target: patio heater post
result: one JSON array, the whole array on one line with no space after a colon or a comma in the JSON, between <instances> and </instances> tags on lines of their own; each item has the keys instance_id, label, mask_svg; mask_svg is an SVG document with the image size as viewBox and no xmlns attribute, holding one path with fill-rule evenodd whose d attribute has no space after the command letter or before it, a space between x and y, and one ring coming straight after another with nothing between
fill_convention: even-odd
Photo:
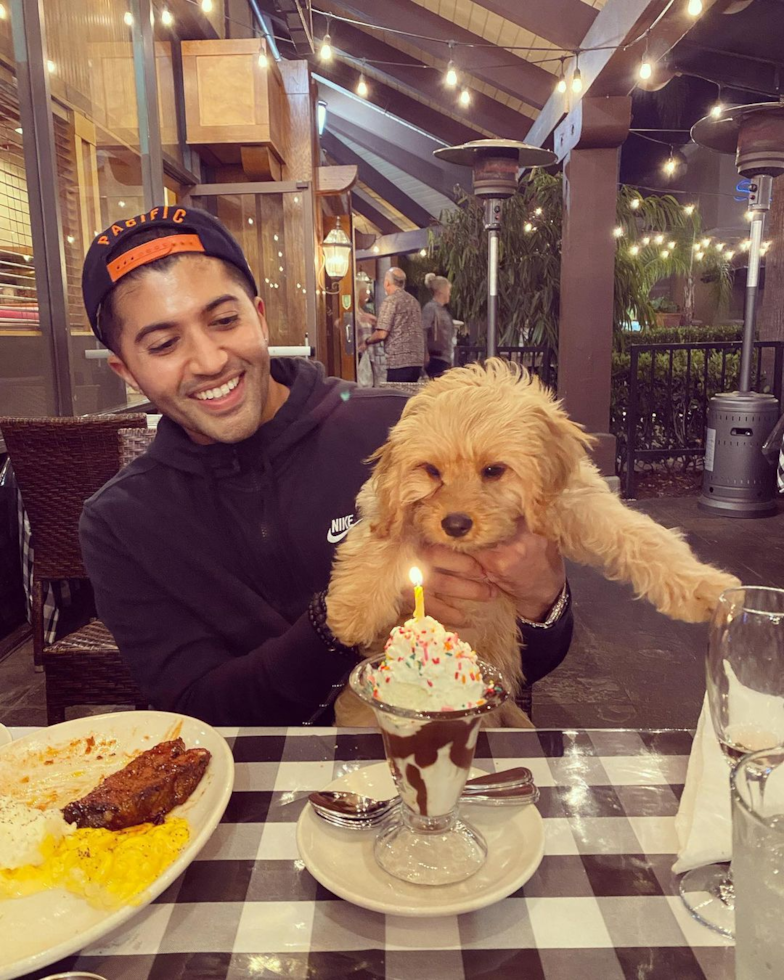
<instances>
[{"instance_id":1,"label":"patio heater post","mask_svg":"<svg viewBox=\"0 0 784 980\"><path fill-rule=\"evenodd\" d=\"M484 228L488 236L487 311L487 331L486 348L488 357L496 355L498 336L497 314L498 304L498 258L499 236L502 224L502 203L518 191L518 168L550 165L556 162L556 155L550 151L516 141L495 139L484 139L434 151L435 156L450 163L473 168L473 193L485 202Z\"/></svg>"},{"instance_id":2,"label":"patio heater post","mask_svg":"<svg viewBox=\"0 0 784 980\"><path fill-rule=\"evenodd\" d=\"M739 384L738 391L717 394L711 399L708 410L703 486L698 505L701 509L731 517L756 517L776 513L775 471L762 454L762 447L778 419L781 407L774 395L752 391L752 372L761 246L765 215L770 208L772 193L772 178L784 174L784 103L761 103L727 108L718 117L708 116L696 123L691 134L695 143L726 153L735 153L738 172L750 181L749 209L752 214Z\"/></svg>"}]
</instances>

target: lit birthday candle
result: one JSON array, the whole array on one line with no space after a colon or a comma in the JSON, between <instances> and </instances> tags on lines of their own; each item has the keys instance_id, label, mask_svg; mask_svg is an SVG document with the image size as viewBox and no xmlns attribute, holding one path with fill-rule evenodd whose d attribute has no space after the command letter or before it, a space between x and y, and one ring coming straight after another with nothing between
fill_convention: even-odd
<instances>
[{"instance_id":1,"label":"lit birthday candle","mask_svg":"<svg viewBox=\"0 0 784 980\"><path fill-rule=\"evenodd\" d=\"M422 573L418 567L412 567L409 573L409 577L414 586L415 603L414 618L419 619L424 618L425 614L424 605L423 577Z\"/></svg>"}]
</instances>

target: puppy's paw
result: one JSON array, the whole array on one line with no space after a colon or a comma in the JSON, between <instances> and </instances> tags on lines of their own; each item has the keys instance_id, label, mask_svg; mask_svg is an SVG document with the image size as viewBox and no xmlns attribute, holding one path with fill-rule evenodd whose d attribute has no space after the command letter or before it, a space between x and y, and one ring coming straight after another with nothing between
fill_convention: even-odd
<instances>
[{"instance_id":1,"label":"puppy's paw","mask_svg":"<svg viewBox=\"0 0 784 980\"><path fill-rule=\"evenodd\" d=\"M386 634L396 621L398 612L396 606L378 602L365 590L362 594L354 594L353 590L337 587L333 584L329 589L326 597L327 615L327 623L333 634L344 644L368 647L380 636Z\"/></svg>"},{"instance_id":2,"label":"puppy's paw","mask_svg":"<svg viewBox=\"0 0 784 980\"><path fill-rule=\"evenodd\" d=\"M672 594L669 608L660 608L661 611L672 618L688 622L701 622L709 620L723 591L739 586L740 582L735 576L709 566L704 566L697 575L693 576L679 590L677 581L672 583Z\"/></svg>"}]
</instances>

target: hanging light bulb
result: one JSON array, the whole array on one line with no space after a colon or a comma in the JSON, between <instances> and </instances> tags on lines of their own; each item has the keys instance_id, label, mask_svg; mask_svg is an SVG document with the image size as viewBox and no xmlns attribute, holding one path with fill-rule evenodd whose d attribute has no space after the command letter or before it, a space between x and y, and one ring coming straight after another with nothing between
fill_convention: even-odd
<instances>
[{"instance_id":1,"label":"hanging light bulb","mask_svg":"<svg viewBox=\"0 0 784 980\"><path fill-rule=\"evenodd\" d=\"M688 0L687 13L693 18L699 17L703 10L703 5L702 0Z\"/></svg>"},{"instance_id":2,"label":"hanging light bulb","mask_svg":"<svg viewBox=\"0 0 784 980\"><path fill-rule=\"evenodd\" d=\"M633 210L637 210L640 205L640 199L635 197L630 202L630 208Z\"/></svg>"},{"instance_id":3,"label":"hanging light bulb","mask_svg":"<svg viewBox=\"0 0 784 980\"><path fill-rule=\"evenodd\" d=\"M466 106L470 105L471 100L471 96L469 90L465 87L461 92L459 98L459 102L461 106Z\"/></svg>"},{"instance_id":4,"label":"hanging light bulb","mask_svg":"<svg viewBox=\"0 0 784 980\"><path fill-rule=\"evenodd\" d=\"M724 106L719 102L712 107L710 111L711 117L715 119L719 118L723 112Z\"/></svg>"},{"instance_id":5,"label":"hanging light bulb","mask_svg":"<svg viewBox=\"0 0 784 980\"><path fill-rule=\"evenodd\" d=\"M622 226L616 226L613 231L613 237L619 238L623 236L624 230Z\"/></svg>"},{"instance_id":6,"label":"hanging light bulb","mask_svg":"<svg viewBox=\"0 0 784 980\"><path fill-rule=\"evenodd\" d=\"M367 97L369 90L365 79L363 74L360 74L359 80L357 86L356 91L359 96L363 98Z\"/></svg>"},{"instance_id":7,"label":"hanging light bulb","mask_svg":"<svg viewBox=\"0 0 784 980\"><path fill-rule=\"evenodd\" d=\"M452 60L448 62L445 78L446 87L455 88L458 82L458 76Z\"/></svg>"},{"instance_id":8,"label":"hanging light bulb","mask_svg":"<svg viewBox=\"0 0 784 980\"><path fill-rule=\"evenodd\" d=\"M133 26L133 16L130 11L126 11L123 18L125 25L129 27Z\"/></svg>"},{"instance_id":9,"label":"hanging light bulb","mask_svg":"<svg viewBox=\"0 0 784 980\"><path fill-rule=\"evenodd\" d=\"M561 57L560 62L558 81L556 87L556 91L561 94L565 93L567 89L566 79L564 73L564 65L565 59Z\"/></svg>"},{"instance_id":10,"label":"hanging light bulb","mask_svg":"<svg viewBox=\"0 0 784 980\"><path fill-rule=\"evenodd\" d=\"M674 174L677 166L677 164L673 156L671 150L670 156L664 164L663 166L663 170L666 175L671 176Z\"/></svg>"},{"instance_id":11,"label":"hanging light bulb","mask_svg":"<svg viewBox=\"0 0 784 980\"><path fill-rule=\"evenodd\" d=\"M260 68L265 69L269 68L269 58L266 51L260 51L258 58L258 64Z\"/></svg>"},{"instance_id":12,"label":"hanging light bulb","mask_svg":"<svg viewBox=\"0 0 784 980\"><path fill-rule=\"evenodd\" d=\"M213 0L201 0L201 9L203 13L208 14L212 12L213 8Z\"/></svg>"},{"instance_id":13,"label":"hanging light bulb","mask_svg":"<svg viewBox=\"0 0 784 980\"><path fill-rule=\"evenodd\" d=\"M690 216L694 213L695 209L695 204L690 204L683 207L684 213Z\"/></svg>"},{"instance_id":14,"label":"hanging light bulb","mask_svg":"<svg viewBox=\"0 0 784 980\"><path fill-rule=\"evenodd\" d=\"M638 71L638 77L642 80L649 80L652 76L652 65L646 52L640 64Z\"/></svg>"},{"instance_id":15,"label":"hanging light bulb","mask_svg":"<svg viewBox=\"0 0 784 980\"><path fill-rule=\"evenodd\" d=\"M571 87L573 93L578 94L583 90L583 84L579 67L576 67L573 73Z\"/></svg>"},{"instance_id":16,"label":"hanging light bulb","mask_svg":"<svg viewBox=\"0 0 784 980\"><path fill-rule=\"evenodd\" d=\"M168 8L164 8L161 14L161 21L164 26L172 26L174 19L171 13Z\"/></svg>"},{"instance_id":17,"label":"hanging light bulb","mask_svg":"<svg viewBox=\"0 0 784 980\"><path fill-rule=\"evenodd\" d=\"M331 38L328 32L323 39L319 51L319 58L323 61L330 61L332 58L332 53Z\"/></svg>"}]
</instances>

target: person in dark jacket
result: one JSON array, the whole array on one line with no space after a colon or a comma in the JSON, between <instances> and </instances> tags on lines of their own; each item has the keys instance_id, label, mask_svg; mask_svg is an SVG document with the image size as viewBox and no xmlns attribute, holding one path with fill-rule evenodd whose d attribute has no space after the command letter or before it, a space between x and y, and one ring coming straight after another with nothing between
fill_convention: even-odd
<instances>
[{"instance_id":1,"label":"person in dark jacket","mask_svg":"<svg viewBox=\"0 0 784 980\"><path fill-rule=\"evenodd\" d=\"M110 348L110 367L149 398L163 414L152 448L124 469L86 502L80 526L82 547L100 616L113 633L140 689L155 707L189 713L217 725L283 725L331 721L330 705L361 653L330 633L325 597L334 550L354 522L356 494L370 473L365 460L384 440L406 404L403 393L364 388L324 375L320 366L300 359L270 361L264 305L240 247L217 220L196 208L162 207L114 225L94 241L84 262L83 291L89 320L97 336ZM429 612L459 628L461 599L483 600L499 587L515 595L524 625L526 675L533 680L557 666L568 649L573 625L561 558L551 545L525 532L507 547L493 550L484 568L472 558L436 549L422 556L429 565Z\"/></svg>"}]
</instances>

